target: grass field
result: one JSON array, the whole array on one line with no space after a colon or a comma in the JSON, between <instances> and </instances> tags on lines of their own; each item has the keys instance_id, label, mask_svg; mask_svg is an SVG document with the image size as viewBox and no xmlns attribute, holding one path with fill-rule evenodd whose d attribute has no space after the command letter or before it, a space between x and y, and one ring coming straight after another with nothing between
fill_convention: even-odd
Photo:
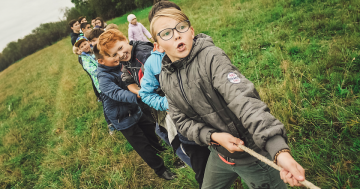
<instances>
[{"instance_id":1,"label":"grass field","mask_svg":"<svg viewBox=\"0 0 360 189\"><path fill-rule=\"evenodd\" d=\"M254 82L262 98L269 106L273 114L285 124L293 156L306 170L307 179L322 188L335 188L339 189L360 188L360 99L360 1L356 0L216 0L175 0L188 15L196 33L204 33L212 36L215 44L225 50L233 62L247 78ZM69 37L19 61L0 73L0 188L193 188L197 187L193 172L188 168L173 170L179 175L178 179L171 181L162 180L144 163L119 132L114 136L109 136L103 116L101 104L97 102L93 93L90 80L77 61L77 56L72 53ZM149 28L147 17L150 8L134 11L140 22ZM107 22L118 24L121 31L127 35L126 15ZM162 154L167 166L171 167L174 160L171 149ZM237 184L234 188L243 188Z\"/></svg>"}]
</instances>

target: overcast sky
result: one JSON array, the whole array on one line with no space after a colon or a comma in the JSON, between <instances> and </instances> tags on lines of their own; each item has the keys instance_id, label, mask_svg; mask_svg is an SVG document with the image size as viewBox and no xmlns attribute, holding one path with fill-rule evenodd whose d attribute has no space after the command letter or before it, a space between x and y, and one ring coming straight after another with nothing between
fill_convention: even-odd
<instances>
[{"instance_id":1,"label":"overcast sky","mask_svg":"<svg viewBox=\"0 0 360 189\"><path fill-rule=\"evenodd\" d=\"M8 43L12 41L17 41L17 39L22 38L28 34L42 23L46 23L51 22L58 21L63 18L63 13L59 10L65 7L72 7L75 5L71 3L71 0L0 0L1 3L0 8L0 16L1 20L0 27L0 52L5 48Z\"/></svg>"}]
</instances>

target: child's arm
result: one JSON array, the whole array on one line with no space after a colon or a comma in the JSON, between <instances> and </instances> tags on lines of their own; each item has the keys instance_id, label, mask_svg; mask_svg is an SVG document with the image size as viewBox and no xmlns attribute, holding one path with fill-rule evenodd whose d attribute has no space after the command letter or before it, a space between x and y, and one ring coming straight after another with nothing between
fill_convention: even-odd
<instances>
[{"instance_id":1,"label":"child's arm","mask_svg":"<svg viewBox=\"0 0 360 189\"><path fill-rule=\"evenodd\" d=\"M133 103L137 104L137 98L135 94L127 90L123 89L120 87L110 78L112 76L105 75L101 73L99 73L98 76L99 83L101 92L108 97L116 101L120 102Z\"/></svg>"},{"instance_id":2,"label":"child's arm","mask_svg":"<svg viewBox=\"0 0 360 189\"><path fill-rule=\"evenodd\" d=\"M130 92L131 92L137 95L137 98L140 98L139 93L140 88L139 87L137 84L133 83L134 84L131 84L127 86Z\"/></svg>"},{"instance_id":3,"label":"child's arm","mask_svg":"<svg viewBox=\"0 0 360 189\"><path fill-rule=\"evenodd\" d=\"M169 111L170 116L175 124L176 127L179 132L184 136L190 140L195 142L200 145L209 145L211 141L210 135L215 132L218 131L212 127L210 127L204 123L200 122L198 122L192 119L185 114L179 109L176 106L171 100L172 99L168 99Z\"/></svg>"},{"instance_id":4,"label":"child's arm","mask_svg":"<svg viewBox=\"0 0 360 189\"><path fill-rule=\"evenodd\" d=\"M133 40L134 40L134 35L131 29L130 28L129 26L128 33L128 38L129 42Z\"/></svg>"},{"instance_id":5,"label":"child's arm","mask_svg":"<svg viewBox=\"0 0 360 189\"><path fill-rule=\"evenodd\" d=\"M149 39L152 39L152 37L149 31L140 23L137 23L141 25L142 31Z\"/></svg>"},{"instance_id":6,"label":"child's arm","mask_svg":"<svg viewBox=\"0 0 360 189\"><path fill-rule=\"evenodd\" d=\"M252 82L248 80L240 73L236 67L232 65L229 58L224 54L219 53L213 57L210 67L211 69L209 75L213 76L210 79L214 88L221 94L232 112L237 116L244 126L253 136L254 142L261 148L269 153L272 158L282 149L289 149L289 148L285 141L286 137L286 132L284 128L284 125L271 114L269 109L265 103L261 101L259 96ZM286 155L286 153L280 153L281 158L278 160L278 164L282 166L286 171L290 171L283 180L292 184L297 180L303 180L305 177L303 169L293 158ZM292 175L296 176L296 180L292 179ZM282 174L285 174L284 170Z\"/></svg>"},{"instance_id":7,"label":"child's arm","mask_svg":"<svg viewBox=\"0 0 360 189\"><path fill-rule=\"evenodd\" d=\"M161 69L161 64L162 56L158 56L151 55L147 60L144 67L145 67L144 75L142 79L141 86L142 86L139 92L139 94L143 102L156 110L165 111L168 109L168 102L166 97L165 96L163 97L159 95L156 91L160 86L159 82L158 81L155 76L154 72L159 73Z\"/></svg>"}]
</instances>

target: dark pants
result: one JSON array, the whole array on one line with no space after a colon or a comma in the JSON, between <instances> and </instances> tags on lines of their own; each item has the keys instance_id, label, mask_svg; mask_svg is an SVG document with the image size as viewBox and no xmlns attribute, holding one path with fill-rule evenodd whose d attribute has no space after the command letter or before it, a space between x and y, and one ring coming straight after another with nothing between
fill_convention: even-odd
<instances>
[{"instance_id":1,"label":"dark pants","mask_svg":"<svg viewBox=\"0 0 360 189\"><path fill-rule=\"evenodd\" d=\"M190 168L192 168L191 164L190 157L185 154L181 148L181 146L179 146L175 151L175 152L181 160L187 164ZM157 123L156 128L156 130L155 131L158 136L170 146L171 146L170 142L168 138L168 134L166 132L162 132L160 129L160 127Z\"/></svg>"},{"instance_id":2,"label":"dark pants","mask_svg":"<svg viewBox=\"0 0 360 189\"><path fill-rule=\"evenodd\" d=\"M99 95L100 96L96 96L99 98L101 98L99 99L103 102L101 102L103 106L103 111L105 119L108 125L112 124L111 123L111 122L107 116L105 112L105 109L103 101L103 94L101 93L97 95Z\"/></svg>"},{"instance_id":3,"label":"dark pants","mask_svg":"<svg viewBox=\"0 0 360 189\"><path fill-rule=\"evenodd\" d=\"M201 188L203 181L205 170L207 162L210 152L207 146L192 145L186 144L182 144L182 146L186 153L190 158L192 168L196 175L195 176L196 181L199 183L199 188Z\"/></svg>"},{"instance_id":4,"label":"dark pants","mask_svg":"<svg viewBox=\"0 0 360 189\"><path fill-rule=\"evenodd\" d=\"M159 144L159 140L155 133L155 124L150 121L143 116L142 116L138 122L138 123L125 130L121 130L122 133L127 140L135 150L148 165L154 170L157 175L162 175L166 169L163 162L162 158L157 155L157 149L161 149L161 145Z\"/></svg>"}]
</instances>

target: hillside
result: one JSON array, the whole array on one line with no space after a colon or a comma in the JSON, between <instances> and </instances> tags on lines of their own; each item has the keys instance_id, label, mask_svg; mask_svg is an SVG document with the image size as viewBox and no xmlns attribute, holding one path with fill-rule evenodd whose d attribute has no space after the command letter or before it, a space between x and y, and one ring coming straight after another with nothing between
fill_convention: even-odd
<instances>
[{"instance_id":1,"label":"hillside","mask_svg":"<svg viewBox=\"0 0 360 189\"><path fill-rule=\"evenodd\" d=\"M322 188L358 188L360 184L360 121L359 117L360 113L360 1L354 0L341 1L337 0L209 0L205 1L175 0L189 17L196 33L204 33L212 36L214 43L225 51L233 62L247 78L253 81L263 101L267 103L274 115L285 124L293 156L306 170L307 179ZM188 168L178 170L171 168L180 176L176 180L166 181L156 177L153 172L140 158L119 132L114 136L109 136L103 116L101 104L97 102L92 90L90 79L77 61L77 56L72 54L70 37L33 54L12 65L0 74L0 188L196 188L197 184L194 178L194 173ZM150 8L133 12L145 27L149 28L147 17ZM107 22L118 24L121 31L127 35L126 15ZM168 166L172 166L173 158L171 148L162 154Z\"/></svg>"}]
</instances>

